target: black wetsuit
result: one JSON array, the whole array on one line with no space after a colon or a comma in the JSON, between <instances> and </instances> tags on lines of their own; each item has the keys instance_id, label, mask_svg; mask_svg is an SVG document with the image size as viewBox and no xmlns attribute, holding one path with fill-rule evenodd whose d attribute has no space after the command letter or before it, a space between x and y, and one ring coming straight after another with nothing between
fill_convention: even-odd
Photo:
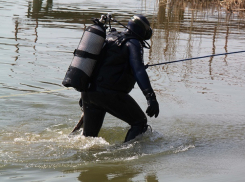
<instances>
[{"instance_id":1,"label":"black wetsuit","mask_svg":"<svg viewBox=\"0 0 245 182\"><path fill-rule=\"evenodd\" d=\"M143 111L133 98L126 92L117 90L112 87L108 89L98 84L94 81L88 91L82 93L82 101L84 113L84 124L83 135L88 136L97 137L101 128L106 112L128 123L131 127L124 141L129 141L139 134L143 133L147 128L147 118ZM147 90L152 90L148 75L147 75L143 61L143 49L142 45L140 41L136 39L130 39L125 41L124 45L121 45L127 50L128 58L126 61L129 65L127 69L133 75L132 79L135 79L134 82L136 81L142 91ZM128 89L130 92L131 88Z\"/></svg>"}]
</instances>

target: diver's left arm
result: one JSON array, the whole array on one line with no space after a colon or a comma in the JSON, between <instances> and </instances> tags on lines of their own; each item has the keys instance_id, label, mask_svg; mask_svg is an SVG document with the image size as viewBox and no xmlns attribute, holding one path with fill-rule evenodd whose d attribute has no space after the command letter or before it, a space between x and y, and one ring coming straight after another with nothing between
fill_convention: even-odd
<instances>
[{"instance_id":1,"label":"diver's left arm","mask_svg":"<svg viewBox=\"0 0 245 182\"><path fill-rule=\"evenodd\" d=\"M129 52L129 62L133 72L135 78L137 83L145 96L147 100L148 106L146 113L151 117L155 115L155 117L157 117L159 113L159 105L157 101L156 96L153 90L147 73L145 69L145 66L143 60L143 48L141 44L138 40L134 39L130 39L127 43L127 45Z\"/></svg>"}]
</instances>

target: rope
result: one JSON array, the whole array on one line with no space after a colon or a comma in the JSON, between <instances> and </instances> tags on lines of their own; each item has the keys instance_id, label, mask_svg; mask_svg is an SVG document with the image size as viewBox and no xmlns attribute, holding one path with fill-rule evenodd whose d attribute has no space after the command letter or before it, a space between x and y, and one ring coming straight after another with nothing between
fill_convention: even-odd
<instances>
[{"instance_id":1,"label":"rope","mask_svg":"<svg viewBox=\"0 0 245 182\"><path fill-rule=\"evenodd\" d=\"M165 62L154 64L148 65L150 64L145 65L145 68L147 68L151 66L155 66L160 65L173 63L185 61L190 60L205 58L210 57L225 55L232 54L241 53L245 52L245 51L238 51L234 52L230 52L226 53L214 54L205 56L190 58L179 60L167 62Z\"/></svg>"},{"instance_id":2,"label":"rope","mask_svg":"<svg viewBox=\"0 0 245 182\"><path fill-rule=\"evenodd\" d=\"M55 92L63 90L68 90L72 88L63 88L61 89L51 90L47 91L33 92L31 93L17 94L10 95L0 96L0 100L2 98L15 97L20 96L31 95L43 93L48 93Z\"/></svg>"}]
</instances>

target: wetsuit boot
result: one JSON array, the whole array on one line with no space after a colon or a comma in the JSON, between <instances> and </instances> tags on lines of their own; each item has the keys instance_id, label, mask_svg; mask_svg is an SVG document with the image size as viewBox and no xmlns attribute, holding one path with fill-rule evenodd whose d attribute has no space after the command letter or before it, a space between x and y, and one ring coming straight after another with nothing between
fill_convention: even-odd
<instances>
[{"instance_id":1,"label":"wetsuit boot","mask_svg":"<svg viewBox=\"0 0 245 182\"><path fill-rule=\"evenodd\" d=\"M141 134L146 132L149 125L139 126L135 125L137 126L131 126L131 128L129 129L125 138L125 141L123 142L127 142L133 139L137 136Z\"/></svg>"}]
</instances>

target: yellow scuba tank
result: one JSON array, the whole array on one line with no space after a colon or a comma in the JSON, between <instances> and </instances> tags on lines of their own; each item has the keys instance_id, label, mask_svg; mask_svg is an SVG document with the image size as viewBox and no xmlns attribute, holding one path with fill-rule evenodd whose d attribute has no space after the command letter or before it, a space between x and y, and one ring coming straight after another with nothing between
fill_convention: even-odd
<instances>
[{"instance_id":1,"label":"yellow scuba tank","mask_svg":"<svg viewBox=\"0 0 245 182\"><path fill-rule=\"evenodd\" d=\"M89 86L89 81L96 63L99 58L99 55L103 46L105 39L106 35L106 31L104 27L103 28L103 24L98 21L93 25L89 26L85 31L83 35L77 48L74 52L74 56L72 61L67 71L64 79L62 83L65 87L72 87L81 92L86 90Z\"/></svg>"}]
</instances>

